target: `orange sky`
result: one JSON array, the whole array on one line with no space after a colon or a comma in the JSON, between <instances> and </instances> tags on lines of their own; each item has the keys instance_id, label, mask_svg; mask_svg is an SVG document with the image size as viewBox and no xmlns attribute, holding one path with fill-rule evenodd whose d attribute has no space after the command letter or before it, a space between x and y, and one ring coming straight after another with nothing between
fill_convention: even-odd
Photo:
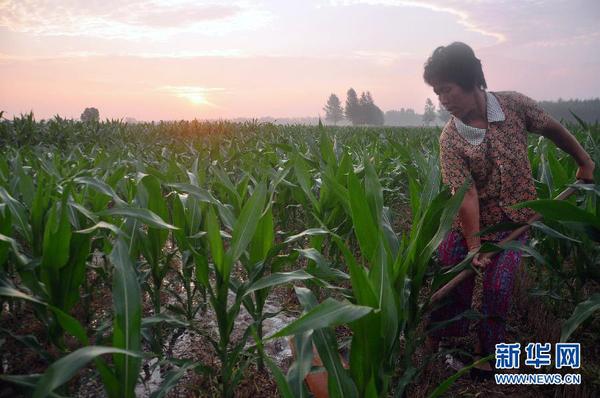
<instances>
[{"instance_id":1,"label":"orange sky","mask_svg":"<svg viewBox=\"0 0 600 398\"><path fill-rule=\"evenodd\" d=\"M344 102L347 89L369 90L383 111L410 107L421 113L427 96L438 102L421 77L423 64L435 47L457 40L468 42L482 61L490 90L518 90L536 99L587 98L600 96L600 1L410 1L388 0L308 1L129 1L20 1L0 0L0 108L9 116L33 110L37 118L47 118L56 114L77 119L86 106L98 107L102 118L132 117L141 120L250 117L298 117L319 115L329 94L336 93Z\"/></svg>"}]
</instances>

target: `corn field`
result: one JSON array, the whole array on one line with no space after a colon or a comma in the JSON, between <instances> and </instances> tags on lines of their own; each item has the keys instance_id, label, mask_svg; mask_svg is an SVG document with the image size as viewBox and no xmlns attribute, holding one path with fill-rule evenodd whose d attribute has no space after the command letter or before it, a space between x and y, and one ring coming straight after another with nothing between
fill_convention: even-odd
<instances>
[{"instance_id":1,"label":"corn field","mask_svg":"<svg viewBox=\"0 0 600 398\"><path fill-rule=\"evenodd\" d=\"M548 200L574 182L576 163L545 139L530 134L529 154L540 200L524 204L543 214L543 220L534 224L530 243L516 247L524 254L520 302L515 307L515 321L531 334L512 333L526 342L578 341L582 346L581 386L529 386L527 390L491 385L477 386L462 377L468 366L455 375L426 371L444 361L444 354L423 351L431 295L469 264L469 258L447 273L436 262L436 249L453 224L465 190L453 195L441 184L438 145L439 128L284 126L258 123L192 122L129 124L113 121L83 123L59 118L37 122L31 114L0 122L0 360L0 396L83 396L130 397L217 396L310 397L304 381L317 351L327 372L329 397L451 396L486 391L512 395L527 391L528 396L598 396L600 385L600 185L580 185L576 195L564 202ZM581 124L569 128L599 165L600 126ZM296 357L280 362L269 353L275 343L287 345L291 336ZM283 313L288 321L275 329L265 326ZM173 350L178 340L188 338L188 350ZM89 381L100 387L92 394L82 389ZM478 317L476 309L465 316Z\"/></svg>"}]
</instances>

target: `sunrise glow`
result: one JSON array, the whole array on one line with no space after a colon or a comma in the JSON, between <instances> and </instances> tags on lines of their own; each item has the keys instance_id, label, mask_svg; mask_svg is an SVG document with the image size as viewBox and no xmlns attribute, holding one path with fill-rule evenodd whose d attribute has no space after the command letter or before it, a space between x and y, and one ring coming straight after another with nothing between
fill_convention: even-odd
<instances>
[{"instance_id":1,"label":"sunrise glow","mask_svg":"<svg viewBox=\"0 0 600 398\"><path fill-rule=\"evenodd\" d=\"M442 1L360 0L265 1L157 0L85 2L1 0L0 4L0 109L8 116L33 111L39 119L58 114L76 119L85 107L96 106L105 118L131 117L140 120L210 119L244 117L317 117L331 92L345 100L346 90L370 91L381 110L411 108L421 113L427 97L437 100L422 78L423 63L437 46L460 40L470 44L482 61L490 90L517 90L539 100L597 97L600 92L600 29L600 3L589 0L568 1L500 2L464 0Z\"/></svg>"}]
</instances>

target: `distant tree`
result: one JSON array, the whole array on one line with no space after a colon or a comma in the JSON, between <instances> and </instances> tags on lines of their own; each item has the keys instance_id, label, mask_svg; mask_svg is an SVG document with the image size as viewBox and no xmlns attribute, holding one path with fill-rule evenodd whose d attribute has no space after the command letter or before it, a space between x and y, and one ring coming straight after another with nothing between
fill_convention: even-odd
<instances>
[{"instance_id":1,"label":"distant tree","mask_svg":"<svg viewBox=\"0 0 600 398\"><path fill-rule=\"evenodd\" d=\"M80 118L82 122L86 122L97 121L99 120L99 112L97 108L92 107L90 108L85 108L84 112L81 114Z\"/></svg>"},{"instance_id":2,"label":"distant tree","mask_svg":"<svg viewBox=\"0 0 600 398\"><path fill-rule=\"evenodd\" d=\"M360 108L358 98L356 92L352 87L347 92L347 97L344 110L346 119L350 121L354 125L360 124Z\"/></svg>"},{"instance_id":3,"label":"distant tree","mask_svg":"<svg viewBox=\"0 0 600 398\"><path fill-rule=\"evenodd\" d=\"M371 100L373 99L368 97L366 92L363 91L359 99L358 116L358 124L363 125L368 124L368 112L369 104L373 101Z\"/></svg>"},{"instance_id":4,"label":"distant tree","mask_svg":"<svg viewBox=\"0 0 600 398\"><path fill-rule=\"evenodd\" d=\"M431 99L427 98L425 105L423 117L423 123L428 126L434 121L435 121L436 116L436 112L435 107Z\"/></svg>"},{"instance_id":5,"label":"distant tree","mask_svg":"<svg viewBox=\"0 0 600 398\"><path fill-rule=\"evenodd\" d=\"M400 110L390 110L385 113L385 125L404 126L420 126L422 123L422 115L418 114L412 109L408 108L408 109L401 108Z\"/></svg>"},{"instance_id":6,"label":"distant tree","mask_svg":"<svg viewBox=\"0 0 600 398\"><path fill-rule=\"evenodd\" d=\"M362 93L359 101L360 111L359 113L361 117L361 124L378 125L384 125L384 115L380 108L376 106L372 97L371 93L368 91Z\"/></svg>"},{"instance_id":7,"label":"distant tree","mask_svg":"<svg viewBox=\"0 0 600 398\"><path fill-rule=\"evenodd\" d=\"M342 107L341 108L341 103L339 99L336 94L331 94L328 100L326 106L322 109L326 112L325 119L331 122L335 125L344 118L344 111Z\"/></svg>"},{"instance_id":8,"label":"distant tree","mask_svg":"<svg viewBox=\"0 0 600 398\"><path fill-rule=\"evenodd\" d=\"M578 123L573 114L588 124L593 124L600 120L600 98L584 99L571 99L565 100L559 97L558 101L542 101L538 103L542 108L557 120L563 123Z\"/></svg>"},{"instance_id":9,"label":"distant tree","mask_svg":"<svg viewBox=\"0 0 600 398\"><path fill-rule=\"evenodd\" d=\"M445 123L449 120L451 116L450 112L449 112L444 108L442 104L438 102L437 118L443 122L444 123Z\"/></svg>"}]
</instances>

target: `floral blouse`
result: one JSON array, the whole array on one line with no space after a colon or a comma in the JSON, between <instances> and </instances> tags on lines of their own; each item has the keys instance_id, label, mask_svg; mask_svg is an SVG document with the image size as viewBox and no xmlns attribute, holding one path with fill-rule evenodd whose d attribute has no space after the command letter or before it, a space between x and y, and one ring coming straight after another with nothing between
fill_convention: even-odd
<instances>
[{"instance_id":1,"label":"floral blouse","mask_svg":"<svg viewBox=\"0 0 600 398\"><path fill-rule=\"evenodd\" d=\"M453 194L468 178L473 180L478 192L480 211L480 230L508 220L515 222L525 222L535 213L530 209L515 209L510 207L520 202L536 199L536 192L527 152L527 131L540 133L551 117L531 98L516 92L493 92L505 118L488 119L488 127L483 138L478 145L471 143L457 130L457 123L464 131L464 126L459 120L452 117L443 129L440 138L440 157L443 182L451 187ZM501 233L494 233L481 237L485 240L497 240ZM454 225L455 229L462 230L458 217ZM488 107L495 102L487 100Z\"/></svg>"}]
</instances>

